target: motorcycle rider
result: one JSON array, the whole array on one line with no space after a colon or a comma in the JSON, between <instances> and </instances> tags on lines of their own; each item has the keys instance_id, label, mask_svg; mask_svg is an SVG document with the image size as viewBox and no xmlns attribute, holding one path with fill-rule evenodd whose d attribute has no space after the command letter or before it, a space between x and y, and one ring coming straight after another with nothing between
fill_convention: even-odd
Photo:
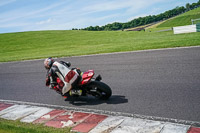
<instances>
[{"instance_id":1,"label":"motorcycle rider","mask_svg":"<svg viewBox=\"0 0 200 133\"><path fill-rule=\"evenodd\" d=\"M77 89L78 83L79 83L81 79L80 72L81 74L80 69L75 68L71 69L68 68L72 65L71 64L70 62L59 61L54 61L54 59L50 57L44 60L44 65L47 70L46 82L46 86L48 86L52 89L54 89L59 92L62 96L65 96L70 90L70 95L81 95L81 94L80 90ZM61 79L62 85L58 84L57 82L57 78Z\"/></svg>"}]
</instances>

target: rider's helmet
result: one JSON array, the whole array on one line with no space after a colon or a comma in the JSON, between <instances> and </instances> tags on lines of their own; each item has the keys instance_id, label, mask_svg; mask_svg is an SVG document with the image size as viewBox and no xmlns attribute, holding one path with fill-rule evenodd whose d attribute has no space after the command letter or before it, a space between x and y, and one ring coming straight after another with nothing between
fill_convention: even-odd
<instances>
[{"instance_id":1,"label":"rider's helmet","mask_svg":"<svg viewBox=\"0 0 200 133\"><path fill-rule=\"evenodd\" d=\"M47 58L44 60L44 65L46 69L50 69L53 63L54 63L54 59L51 57Z\"/></svg>"}]
</instances>

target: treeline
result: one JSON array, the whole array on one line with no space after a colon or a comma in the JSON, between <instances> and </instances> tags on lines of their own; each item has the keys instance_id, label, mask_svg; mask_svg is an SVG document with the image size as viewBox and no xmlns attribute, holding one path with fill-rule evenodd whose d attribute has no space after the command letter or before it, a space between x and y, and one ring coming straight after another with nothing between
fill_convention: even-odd
<instances>
[{"instance_id":1,"label":"treeline","mask_svg":"<svg viewBox=\"0 0 200 133\"><path fill-rule=\"evenodd\" d=\"M192 3L192 4L187 3L185 7L184 6L173 8L175 9L169 10L167 11L158 15L151 15L144 17L140 17L131 21L127 22L128 23L123 23L115 22L111 24L108 24L104 26L96 26L94 27L92 26L85 28L79 30L98 31L105 31L118 30L122 30L124 29L137 27L139 26L148 24L161 21L175 16L186 12L198 7L200 7L200 0L196 3ZM74 28L71 30L77 30L79 29Z\"/></svg>"}]
</instances>

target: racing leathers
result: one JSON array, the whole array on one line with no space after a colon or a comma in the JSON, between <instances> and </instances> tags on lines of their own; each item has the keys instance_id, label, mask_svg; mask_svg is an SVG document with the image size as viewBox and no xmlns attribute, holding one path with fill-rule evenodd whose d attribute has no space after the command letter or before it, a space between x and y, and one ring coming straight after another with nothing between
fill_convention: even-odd
<instances>
[{"instance_id":1,"label":"racing leathers","mask_svg":"<svg viewBox=\"0 0 200 133\"><path fill-rule=\"evenodd\" d=\"M50 69L47 72L46 82L46 86L49 86L51 88L57 88L54 86L58 86L57 79L58 78L62 81L62 85L59 85L59 86L61 90L60 90L62 94L63 95L69 91L72 87L76 86L80 77L78 71L77 73L77 69L69 69L70 64L67 63L63 61L57 62L56 60L52 65Z\"/></svg>"}]
</instances>

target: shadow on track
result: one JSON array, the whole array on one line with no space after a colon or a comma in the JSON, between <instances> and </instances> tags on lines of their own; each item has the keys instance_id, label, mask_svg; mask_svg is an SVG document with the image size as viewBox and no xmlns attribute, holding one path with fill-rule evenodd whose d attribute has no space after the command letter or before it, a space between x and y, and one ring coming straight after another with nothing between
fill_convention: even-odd
<instances>
[{"instance_id":1,"label":"shadow on track","mask_svg":"<svg viewBox=\"0 0 200 133\"><path fill-rule=\"evenodd\" d=\"M107 100L103 100L97 99L93 97L90 96L86 97L69 97L66 99L64 100L66 101L73 105L79 106L86 105L96 105L105 103L108 104L121 104L129 102L127 101L129 100L124 97L126 96L117 95L113 95Z\"/></svg>"}]
</instances>

